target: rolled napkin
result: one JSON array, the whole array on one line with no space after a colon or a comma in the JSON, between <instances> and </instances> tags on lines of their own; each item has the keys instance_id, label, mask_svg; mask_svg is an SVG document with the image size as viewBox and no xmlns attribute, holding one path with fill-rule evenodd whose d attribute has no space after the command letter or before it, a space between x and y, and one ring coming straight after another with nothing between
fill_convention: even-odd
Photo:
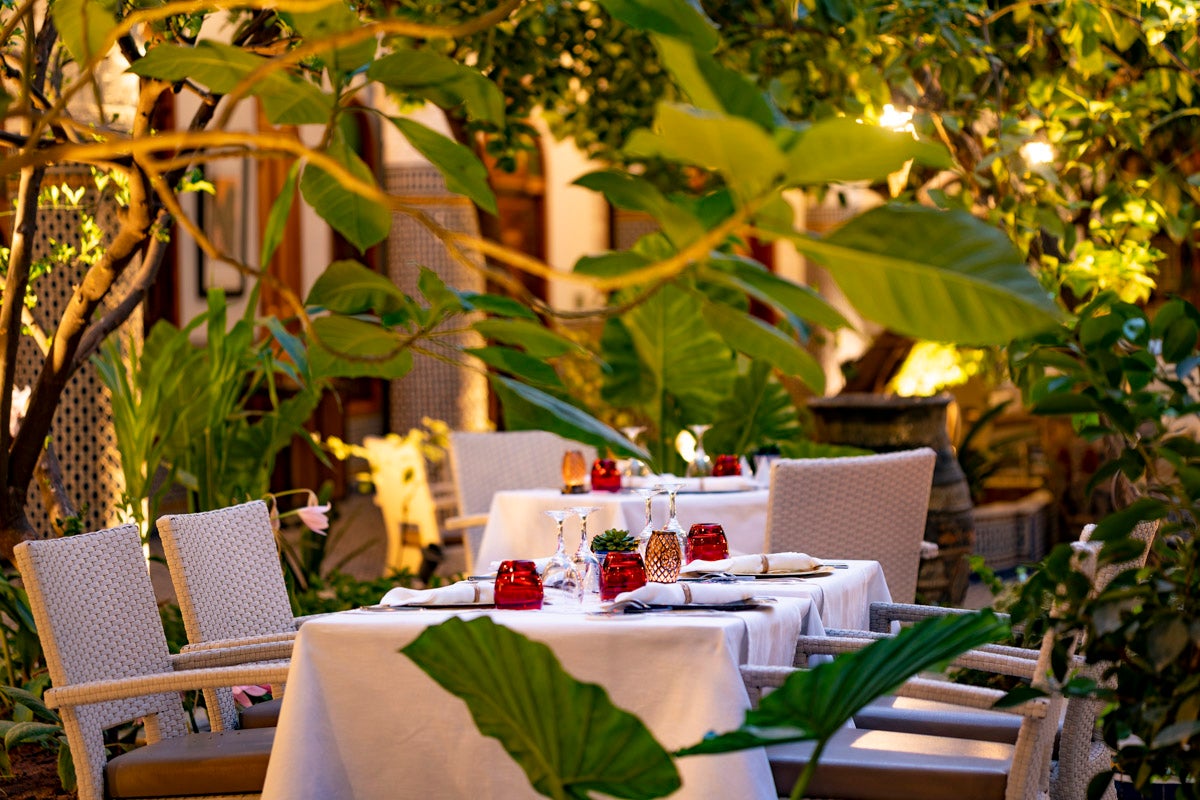
<instances>
[{"instance_id":1,"label":"rolled napkin","mask_svg":"<svg viewBox=\"0 0 1200 800\"><path fill-rule=\"evenodd\" d=\"M461 581L456 583L431 589L418 590L401 587L394 588L385 594L379 603L382 605L429 605L468 604L472 603L489 604L494 602L494 585L486 582Z\"/></svg>"},{"instance_id":2,"label":"rolled napkin","mask_svg":"<svg viewBox=\"0 0 1200 800\"><path fill-rule=\"evenodd\" d=\"M754 588L746 586L716 585L693 583L683 583L665 584L652 582L635 590L618 594L613 601L619 603L623 601L636 600L650 604L680 605L698 603L705 604L734 602L749 599L754 596Z\"/></svg>"},{"instance_id":3,"label":"rolled napkin","mask_svg":"<svg viewBox=\"0 0 1200 800\"><path fill-rule=\"evenodd\" d=\"M758 574L804 572L816 569L822 566L821 562L804 553L791 552L744 555L713 561L695 560L681 567L681 573L688 574L719 572L726 572L734 574Z\"/></svg>"}]
</instances>

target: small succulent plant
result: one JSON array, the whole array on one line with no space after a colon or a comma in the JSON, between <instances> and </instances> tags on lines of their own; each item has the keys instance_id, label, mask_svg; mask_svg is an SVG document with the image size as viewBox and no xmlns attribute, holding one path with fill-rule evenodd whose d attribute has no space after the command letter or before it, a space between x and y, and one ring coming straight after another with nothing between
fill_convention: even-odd
<instances>
[{"instance_id":1,"label":"small succulent plant","mask_svg":"<svg viewBox=\"0 0 1200 800\"><path fill-rule=\"evenodd\" d=\"M604 533L596 535L591 542L591 548L593 552L625 552L637 550L637 542L628 530L614 529L607 529Z\"/></svg>"}]
</instances>

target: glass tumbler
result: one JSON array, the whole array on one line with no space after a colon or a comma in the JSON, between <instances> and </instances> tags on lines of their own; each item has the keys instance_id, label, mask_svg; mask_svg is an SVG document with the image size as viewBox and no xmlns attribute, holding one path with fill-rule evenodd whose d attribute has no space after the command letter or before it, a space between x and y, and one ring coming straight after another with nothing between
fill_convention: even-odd
<instances>
[{"instance_id":1,"label":"glass tumbler","mask_svg":"<svg viewBox=\"0 0 1200 800\"><path fill-rule=\"evenodd\" d=\"M496 575L494 599L497 608L515 610L535 610L542 608L543 596L543 587L534 562L530 560L506 560L501 563Z\"/></svg>"},{"instance_id":2,"label":"glass tumbler","mask_svg":"<svg viewBox=\"0 0 1200 800\"><path fill-rule=\"evenodd\" d=\"M696 523L690 527L686 542L685 563L689 563L696 560L716 561L728 558L728 547L726 535L721 525L717 523Z\"/></svg>"},{"instance_id":3,"label":"glass tumbler","mask_svg":"<svg viewBox=\"0 0 1200 800\"><path fill-rule=\"evenodd\" d=\"M591 488L593 492L603 491L608 492L618 492L621 488L621 475L614 459L602 458L604 459L596 459L591 469Z\"/></svg>"},{"instance_id":4,"label":"glass tumbler","mask_svg":"<svg viewBox=\"0 0 1200 800\"><path fill-rule=\"evenodd\" d=\"M640 588L646 584L646 571L641 555L637 552L621 552L611 551L605 556L600 573L600 600L605 601L614 599L618 594Z\"/></svg>"}]
</instances>

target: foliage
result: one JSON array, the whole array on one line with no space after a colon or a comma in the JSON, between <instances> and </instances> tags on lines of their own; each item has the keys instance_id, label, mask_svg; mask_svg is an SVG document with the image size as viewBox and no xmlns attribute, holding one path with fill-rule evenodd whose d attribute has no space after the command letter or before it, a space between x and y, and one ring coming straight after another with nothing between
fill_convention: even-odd
<instances>
[{"instance_id":1,"label":"foliage","mask_svg":"<svg viewBox=\"0 0 1200 800\"><path fill-rule=\"evenodd\" d=\"M626 530L613 528L595 536L592 540L590 547L593 552L629 552L637 550L637 540Z\"/></svg>"},{"instance_id":2,"label":"foliage","mask_svg":"<svg viewBox=\"0 0 1200 800\"><path fill-rule=\"evenodd\" d=\"M466 622L456 618L424 630L418 638L401 650L442 687L465 701L479 730L485 735L496 738L524 770L535 791L552 798L589 798L593 791L620 798L655 798L670 794L681 786L678 773L668 754L637 717L615 706L602 686L577 681L564 670L550 648L482 617ZM554 715L545 713L543 700L553 698Z\"/></svg>"},{"instance_id":3,"label":"foliage","mask_svg":"<svg viewBox=\"0 0 1200 800\"><path fill-rule=\"evenodd\" d=\"M593 789L615 797L655 798L668 795L679 786L678 775L666 752L636 717L613 706L602 687L577 681L565 672L549 648L481 617L467 622L456 619L426 629L416 641L401 650L445 689L466 702L481 733L498 739L522 767L536 790L545 796L587 798ZM798 670L748 714L744 726L726 734L710 733L702 742L674 753L675 757L720 753L801 740L818 739L818 749L792 795L800 798L825 742L862 706L921 671L940 669L965 650L995 641L1008 632L1008 625L987 610L974 614L949 616L920 622L895 637L883 639L810 670ZM529 723L529 714L538 714L538 699L550 695L563 700L555 707L569 709L571 717L539 715L537 724Z\"/></svg>"},{"instance_id":4,"label":"foliage","mask_svg":"<svg viewBox=\"0 0 1200 800\"><path fill-rule=\"evenodd\" d=\"M1200 614L1200 546L1196 533L1200 496L1200 446L1195 433L1200 402L1198 385L1200 310L1180 300L1171 300L1153 314L1105 295L1082 307L1077 323L1059 337L1040 337L1013 351L1014 365L1036 413L1070 415L1079 434L1089 439L1110 438L1120 445L1117 456L1100 467L1088 489L1101 486L1114 477L1132 482L1141 496L1100 523L1092 538L1104 543L1100 564L1118 564L1138 554L1141 545L1127 536L1138 520L1161 520L1148 569L1123 571L1098 597L1090 598L1088 581L1071 567L1069 549L1060 545L1030 575L1013 610L1020 617L1038 619L1051 601L1062 611L1055 623L1063 630L1084 633L1082 652L1088 662L1102 665L1103 679L1099 684L1077 680L1074 690L1093 693L1108 704L1102 718L1103 739L1117 753L1113 764L1143 789L1153 777L1173 774L1183 779L1182 796L1197 797L1200 763L1194 744L1200 695L1196 675L1200 646L1193 632ZM1057 668L1066 669L1065 653L1058 653Z\"/></svg>"}]
</instances>

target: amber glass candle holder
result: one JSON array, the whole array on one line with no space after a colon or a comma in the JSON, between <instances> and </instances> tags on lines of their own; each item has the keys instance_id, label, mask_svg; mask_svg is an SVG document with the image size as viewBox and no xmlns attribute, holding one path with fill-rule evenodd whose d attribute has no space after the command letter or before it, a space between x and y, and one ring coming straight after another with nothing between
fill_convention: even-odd
<instances>
[{"instance_id":1,"label":"amber glass candle holder","mask_svg":"<svg viewBox=\"0 0 1200 800\"><path fill-rule=\"evenodd\" d=\"M735 455L724 454L717 456L712 472L713 477L722 476L737 476L741 475L741 468L739 456Z\"/></svg>"},{"instance_id":2,"label":"amber glass candle holder","mask_svg":"<svg viewBox=\"0 0 1200 800\"><path fill-rule=\"evenodd\" d=\"M728 545L725 533L721 525L717 523L696 523L690 527L686 542L685 564L697 560L716 561L728 558Z\"/></svg>"},{"instance_id":3,"label":"amber glass candle holder","mask_svg":"<svg viewBox=\"0 0 1200 800\"><path fill-rule=\"evenodd\" d=\"M632 591L645 585L647 581L646 569L641 555L636 552L624 552L612 551L607 553L602 564L600 575L600 598L604 601L612 600L620 593Z\"/></svg>"},{"instance_id":4,"label":"amber glass candle holder","mask_svg":"<svg viewBox=\"0 0 1200 800\"><path fill-rule=\"evenodd\" d=\"M656 530L651 535L646 547L645 562L647 577L650 582L665 583L673 583L677 581L682 563L682 556L679 545L679 538L673 530Z\"/></svg>"},{"instance_id":5,"label":"amber glass candle holder","mask_svg":"<svg viewBox=\"0 0 1200 800\"><path fill-rule=\"evenodd\" d=\"M564 453L562 463L562 479L563 483L562 492L566 494L576 494L586 492L587 465L581 451L575 450L570 450Z\"/></svg>"},{"instance_id":6,"label":"amber glass candle holder","mask_svg":"<svg viewBox=\"0 0 1200 800\"><path fill-rule=\"evenodd\" d=\"M595 460L591 470L591 488L593 492L603 491L608 492L618 492L621 488L621 476L620 471L617 467L615 460L606 458Z\"/></svg>"},{"instance_id":7,"label":"amber glass candle holder","mask_svg":"<svg viewBox=\"0 0 1200 800\"><path fill-rule=\"evenodd\" d=\"M534 610L542 608L543 599L543 587L534 562L530 560L507 560L502 562L497 572L495 583L494 601L497 608L515 610Z\"/></svg>"}]
</instances>

